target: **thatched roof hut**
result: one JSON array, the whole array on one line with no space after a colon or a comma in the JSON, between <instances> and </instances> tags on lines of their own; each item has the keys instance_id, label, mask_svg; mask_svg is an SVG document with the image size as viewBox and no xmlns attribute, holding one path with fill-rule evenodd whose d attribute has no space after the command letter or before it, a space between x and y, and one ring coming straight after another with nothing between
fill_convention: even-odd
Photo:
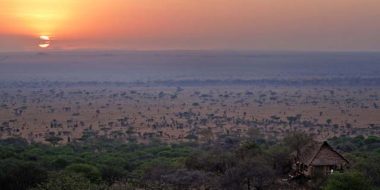
<instances>
[{"instance_id":1,"label":"thatched roof hut","mask_svg":"<svg viewBox=\"0 0 380 190\"><path fill-rule=\"evenodd\" d=\"M318 175L326 175L330 174L335 171L341 171L345 169L349 166L349 161L336 151L326 142L313 142L304 146L299 152L294 154L294 161L293 168L298 174L302 174L306 176L310 177Z\"/></svg>"}]
</instances>

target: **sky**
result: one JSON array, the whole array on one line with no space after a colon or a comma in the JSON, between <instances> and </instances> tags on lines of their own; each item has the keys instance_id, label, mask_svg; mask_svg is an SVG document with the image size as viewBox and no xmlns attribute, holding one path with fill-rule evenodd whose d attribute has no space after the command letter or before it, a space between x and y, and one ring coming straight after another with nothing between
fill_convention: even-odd
<instances>
[{"instance_id":1,"label":"sky","mask_svg":"<svg viewBox=\"0 0 380 190\"><path fill-rule=\"evenodd\" d=\"M266 50L325 51L380 51L380 0L375 0L0 0L0 51L18 51L41 50L39 45L48 43L48 49L59 50L88 49L152 49L156 50L177 49L212 49L235 50ZM49 40L38 39L41 36L48 36Z\"/></svg>"}]
</instances>

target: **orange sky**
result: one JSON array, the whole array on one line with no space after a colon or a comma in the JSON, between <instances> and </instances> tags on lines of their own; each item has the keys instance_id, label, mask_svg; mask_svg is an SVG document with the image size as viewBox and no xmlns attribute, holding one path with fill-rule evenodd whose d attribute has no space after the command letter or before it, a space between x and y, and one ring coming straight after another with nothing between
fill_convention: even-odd
<instances>
[{"instance_id":1,"label":"orange sky","mask_svg":"<svg viewBox=\"0 0 380 190\"><path fill-rule=\"evenodd\" d=\"M106 49L110 48L115 49L121 48L132 49L238 49L273 50L380 50L380 0L375 0L0 0L0 51L23 50L32 50L38 47L38 36L43 35L52 36L52 48L59 49L87 48Z\"/></svg>"}]
</instances>

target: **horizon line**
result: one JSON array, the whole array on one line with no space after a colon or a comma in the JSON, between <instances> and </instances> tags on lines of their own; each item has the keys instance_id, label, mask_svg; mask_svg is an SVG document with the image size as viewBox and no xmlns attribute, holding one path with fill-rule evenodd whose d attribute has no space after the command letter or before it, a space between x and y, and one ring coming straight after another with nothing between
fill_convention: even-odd
<instances>
[{"instance_id":1,"label":"horizon line","mask_svg":"<svg viewBox=\"0 0 380 190\"><path fill-rule=\"evenodd\" d=\"M202 48L197 49L183 48L178 48L156 49L123 49L91 48L81 48L77 49L59 49L37 50L23 50L1 51L0 49L0 54L13 53L35 53L39 54L60 53L69 53L94 52L92 53L99 52L120 52L118 53L127 52L184 52L225 52L248 53L380 53L380 50L300 50L292 49L288 50L284 49L276 49L272 50L266 49L234 49Z\"/></svg>"}]
</instances>

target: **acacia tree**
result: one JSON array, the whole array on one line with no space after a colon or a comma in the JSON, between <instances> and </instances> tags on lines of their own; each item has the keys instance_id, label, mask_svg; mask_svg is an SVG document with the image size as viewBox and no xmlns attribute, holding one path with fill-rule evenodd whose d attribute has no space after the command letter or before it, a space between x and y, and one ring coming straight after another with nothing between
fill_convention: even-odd
<instances>
[{"instance_id":1,"label":"acacia tree","mask_svg":"<svg viewBox=\"0 0 380 190\"><path fill-rule=\"evenodd\" d=\"M62 138L54 135L50 135L50 136L45 137L45 141L49 142L50 143L54 146L56 146L59 142L63 140Z\"/></svg>"},{"instance_id":2,"label":"acacia tree","mask_svg":"<svg viewBox=\"0 0 380 190\"><path fill-rule=\"evenodd\" d=\"M292 133L291 133L287 136L284 139L285 144L289 147L291 151L296 151L298 157L301 149L301 148L308 144L313 140L311 136L305 133L301 132L294 132Z\"/></svg>"},{"instance_id":3,"label":"acacia tree","mask_svg":"<svg viewBox=\"0 0 380 190\"><path fill-rule=\"evenodd\" d=\"M293 126L293 125L297 119L297 117L292 116L288 116L290 117L287 117L288 123L291 129Z\"/></svg>"}]
</instances>

